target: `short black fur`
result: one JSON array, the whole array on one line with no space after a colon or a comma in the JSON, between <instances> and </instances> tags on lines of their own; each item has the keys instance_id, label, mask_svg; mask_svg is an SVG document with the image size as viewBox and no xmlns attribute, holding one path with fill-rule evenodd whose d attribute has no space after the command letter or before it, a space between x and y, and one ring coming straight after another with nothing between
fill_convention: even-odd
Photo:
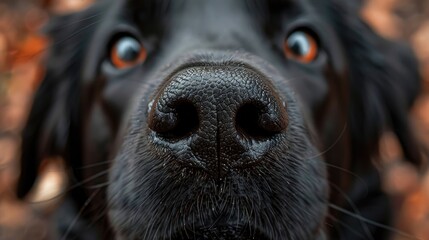
<instances>
[{"instance_id":1,"label":"short black fur","mask_svg":"<svg viewBox=\"0 0 429 240\"><path fill-rule=\"evenodd\" d=\"M417 61L408 47L382 38L360 19L356 4L337 0L315 1L269 1L256 3L252 1L222 1L189 5L189 1L102 1L82 12L54 18L47 31L52 40L45 78L35 96L34 103L23 135L21 175L17 194L23 198L34 184L43 157L60 156L66 160L74 187L69 195L80 209L94 192L93 185L102 182L100 195L82 217L90 219L100 214L90 213L101 206L108 207L110 222L105 215L97 229L107 235L113 229L119 239L174 239L236 238L255 237L259 239L356 239L386 239L390 232L365 223L354 217L328 210L328 201L373 221L389 225L390 211L387 198L380 188L380 179L371 161L378 158L378 141L384 131L391 130L397 135L407 160L417 165L421 164L420 152L407 115L419 91L421 82ZM225 119L230 115L220 114L200 126L211 132L211 123L217 126L216 135L204 134L217 148L206 142L189 143L191 147L199 147L217 155L218 162L213 163L212 157L197 149L191 153L202 159L203 166L191 161L189 155L171 151L171 139L159 139L145 119L157 117L163 103L172 100L162 92L176 83L189 90L189 101L218 95L198 96L195 89L201 92L206 83L194 86L187 83L201 77L233 79L238 74L250 76L249 72L256 72L262 87L254 86L248 88L258 93L266 88L275 98L273 109L284 104L288 115L287 128L270 138L270 151L254 163L236 152L242 150ZM119 33L138 33L148 52L146 63L126 71L115 72L107 58L110 41ZM311 29L323 49L316 63L304 65L284 58L281 44L290 29ZM244 142L244 149L264 151L263 144ZM86 165L113 161L98 169L84 170ZM211 18L211 8L223 13L222 19ZM110 176L91 177L106 170L110 164ZM214 104L228 112L235 100L228 105ZM228 83L212 81L216 88L222 89ZM358 181L346 171L359 175L364 180ZM203 100L202 105L209 110L211 106ZM235 99L237 93L228 97ZM328 214L337 220L328 219ZM248 167L243 161L251 162ZM381 211L371 211L375 207Z\"/></svg>"}]
</instances>

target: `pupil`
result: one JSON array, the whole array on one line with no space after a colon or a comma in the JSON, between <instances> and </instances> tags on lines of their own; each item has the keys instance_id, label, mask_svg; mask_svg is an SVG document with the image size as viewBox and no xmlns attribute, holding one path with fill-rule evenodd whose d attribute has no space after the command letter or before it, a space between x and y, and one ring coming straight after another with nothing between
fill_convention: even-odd
<instances>
[{"instance_id":1,"label":"pupil","mask_svg":"<svg viewBox=\"0 0 429 240\"><path fill-rule=\"evenodd\" d=\"M130 37L126 37L119 42L117 51L118 55L122 60L127 61L132 61L138 58L138 57L140 53L141 47L138 41Z\"/></svg>"},{"instance_id":2,"label":"pupil","mask_svg":"<svg viewBox=\"0 0 429 240\"><path fill-rule=\"evenodd\" d=\"M304 55L304 52L299 42L295 42L291 44L293 45L289 47L291 48L291 50L297 55Z\"/></svg>"},{"instance_id":3,"label":"pupil","mask_svg":"<svg viewBox=\"0 0 429 240\"><path fill-rule=\"evenodd\" d=\"M295 33L290 36L288 42L289 48L297 55L301 56L305 55L309 52L310 48L310 47L305 34L300 32L296 33Z\"/></svg>"}]
</instances>

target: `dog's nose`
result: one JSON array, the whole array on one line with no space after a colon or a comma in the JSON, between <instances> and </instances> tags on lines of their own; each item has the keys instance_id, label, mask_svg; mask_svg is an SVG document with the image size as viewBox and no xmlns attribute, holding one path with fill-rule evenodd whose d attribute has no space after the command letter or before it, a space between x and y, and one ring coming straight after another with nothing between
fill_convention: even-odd
<instances>
[{"instance_id":1,"label":"dog's nose","mask_svg":"<svg viewBox=\"0 0 429 240\"><path fill-rule=\"evenodd\" d=\"M206 169L209 173L222 174L234 169L242 168L267 159L265 155L275 144L279 137L286 130L288 121L286 107L269 80L257 71L245 66L202 66L183 69L164 82L155 96L150 106L148 125L152 132L154 142L168 148L167 153L173 156L177 160Z\"/></svg>"}]
</instances>

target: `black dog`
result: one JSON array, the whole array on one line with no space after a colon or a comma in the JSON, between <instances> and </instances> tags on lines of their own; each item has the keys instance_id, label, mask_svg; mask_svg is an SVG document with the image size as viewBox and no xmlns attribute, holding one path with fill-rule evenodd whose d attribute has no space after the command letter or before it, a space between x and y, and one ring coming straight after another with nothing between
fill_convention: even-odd
<instances>
[{"instance_id":1,"label":"black dog","mask_svg":"<svg viewBox=\"0 0 429 240\"><path fill-rule=\"evenodd\" d=\"M379 137L383 131L390 129L397 134L407 159L416 164L421 161L407 118L407 112L421 87L416 61L408 48L379 37L359 17L357 4L340 0L176 0L106 0L80 13L56 18L48 28L53 41L45 79L37 93L23 138L22 171L18 196L25 196L35 180L39 163L44 156L61 155L70 165L71 197L82 212L81 219L90 219L106 240L110 229L120 239L384 239L388 237L389 209L387 198L381 193L379 178L371 161L377 159Z\"/></svg>"}]
</instances>

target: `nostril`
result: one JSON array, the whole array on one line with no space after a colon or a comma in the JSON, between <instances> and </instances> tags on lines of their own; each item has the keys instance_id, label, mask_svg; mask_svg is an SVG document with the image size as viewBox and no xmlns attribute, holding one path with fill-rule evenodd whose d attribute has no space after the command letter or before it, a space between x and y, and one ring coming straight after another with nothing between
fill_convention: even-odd
<instances>
[{"instance_id":1,"label":"nostril","mask_svg":"<svg viewBox=\"0 0 429 240\"><path fill-rule=\"evenodd\" d=\"M285 117L282 113L278 113L271 111L267 111L266 107L262 103L258 102L250 102L242 105L237 111L235 119L236 128L238 132L245 136L258 139L259 138L268 138L284 130L287 125L287 121Z\"/></svg>"},{"instance_id":2,"label":"nostril","mask_svg":"<svg viewBox=\"0 0 429 240\"><path fill-rule=\"evenodd\" d=\"M161 112L155 109L150 115L149 128L158 133L164 138L173 139L181 139L190 136L193 132L197 130L199 126L199 121L198 112L195 106L191 102L187 101L177 101L169 106L170 111L166 113L167 112Z\"/></svg>"},{"instance_id":3,"label":"nostril","mask_svg":"<svg viewBox=\"0 0 429 240\"><path fill-rule=\"evenodd\" d=\"M198 129L199 123L198 113L196 108L192 103L188 102L181 102L176 105L176 110L177 122L178 120L176 127L172 129L169 133L170 137L173 138L182 138L187 136L191 134Z\"/></svg>"}]
</instances>

